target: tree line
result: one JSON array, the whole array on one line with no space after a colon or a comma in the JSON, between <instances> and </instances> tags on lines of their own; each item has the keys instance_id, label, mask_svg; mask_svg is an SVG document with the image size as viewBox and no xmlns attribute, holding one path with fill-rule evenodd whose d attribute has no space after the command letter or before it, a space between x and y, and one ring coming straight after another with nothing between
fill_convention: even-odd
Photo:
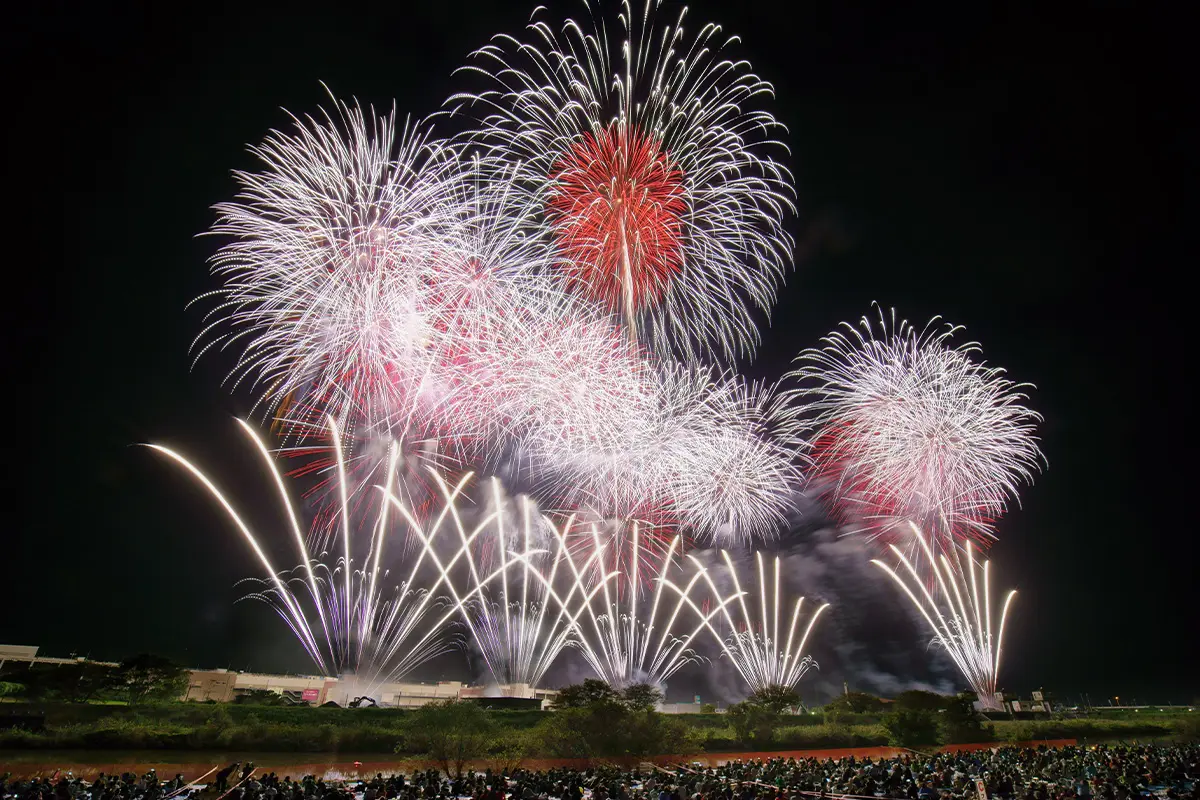
<instances>
[{"instance_id":1,"label":"tree line","mask_svg":"<svg viewBox=\"0 0 1200 800\"><path fill-rule=\"evenodd\" d=\"M52 701L82 703L106 700L124 701L133 704L180 699L188 689L189 673L187 669L167 658L155 654L143 653L127 658L115 666L86 661L58 664L8 662L0 673L0 696L17 697L32 701Z\"/></svg>"}]
</instances>

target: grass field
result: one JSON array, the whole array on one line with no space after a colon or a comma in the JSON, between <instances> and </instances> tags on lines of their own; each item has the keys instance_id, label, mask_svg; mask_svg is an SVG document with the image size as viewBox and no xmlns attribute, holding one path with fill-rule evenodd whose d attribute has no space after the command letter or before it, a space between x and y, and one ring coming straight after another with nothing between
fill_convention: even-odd
<instances>
[{"instance_id":1,"label":"grass field","mask_svg":"<svg viewBox=\"0 0 1200 800\"><path fill-rule=\"evenodd\" d=\"M178 703L145 706L5 703L0 715L41 714L45 719L45 730L0 729L0 749L148 749L289 752L339 752L383 753L404 752L405 724L409 712L401 709L354 709ZM993 722L984 740L1013 741L1071 738L1090 741L1175 736L1200 737L1200 712L1140 714L1121 718L1006 720ZM771 747L778 750L874 746L887 743L887 736L878 719L865 716L827 725L820 715L798 715L776 730ZM705 752L744 751L724 715L679 715L677 719L694 728ZM502 729L531 730L552 711L499 711L489 713Z\"/></svg>"}]
</instances>

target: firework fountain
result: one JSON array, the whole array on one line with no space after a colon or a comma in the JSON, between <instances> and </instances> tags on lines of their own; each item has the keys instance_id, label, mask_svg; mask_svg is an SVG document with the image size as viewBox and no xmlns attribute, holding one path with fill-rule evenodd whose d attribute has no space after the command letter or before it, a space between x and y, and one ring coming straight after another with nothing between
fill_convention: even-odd
<instances>
[{"instance_id":1,"label":"firework fountain","mask_svg":"<svg viewBox=\"0 0 1200 800\"><path fill-rule=\"evenodd\" d=\"M610 541L615 548L626 542L629 554L605 556L608 545L597 523L578 523L572 517L556 534L558 551L553 565L567 587L565 591L555 589L553 574L543 577L550 596L576 632L571 643L580 650L586 662L602 680L619 687L639 683L662 684L683 666L702 659L690 646L698 634L731 597L707 614L701 614L689 596L700 577L698 573L681 589L670 580L680 569L680 536L672 539L664 552L653 555L658 566L648 588L642 580L644 551L639 523L633 520L626 538ZM697 611L699 619L693 626L676 633L676 624L689 608ZM608 556L624 562L620 571L606 571L602 568ZM663 589L671 585L678 596L676 603L663 599Z\"/></svg>"},{"instance_id":2,"label":"firework fountain","mask_svg":"<svg viewBox=\"0 0 1200 800\"><path fill-rule=\"evenodd\" d=\"M732 595L722 596L708 569L694 556L689 556L712 592L712 601L721 611L725 636L710 621L713 615L708 615L705 624L719 644L723 655L733 664L753 693L773 686L794 687L810 668L818 665L805 651L807 641L821 615L829 606L828 602L818 606L801 631L804 597L796 598L788 623L781 629L781 613L785 604L781 583L781 558L775 556L773 581L768 580L762 552L756 553L758 585L758 615L752 614L746 602L747 592L742 589L742 584L729 552L723 550L722 555L733 590ZM732 599L737 599L741 615L740 622L729 611Z\"/></svg>"},{"instance_id":3,"label":"firework fountain","mask_svg":"<svg viewBox=\"0 0 1200 800\"><path fill-rule=\"evenodd\" d=\"M877 559L872 562L886 572L904 592L933 630L936 642L944 649L967 680L985 708L1000 709L995 697L1006 621L1015 590L1009 590L1000 608L993 639L993 622L989 568L989 561L977 562L972 544L969 539L955 555L947 556L944 552L936 555L929 541L916 526L910 523L911 533L931 566L937 592L932 591L906 554L894 544L889 546L899 565L894 568Z\"/></svg>"},{"instance_id":4,"label":"firework fountain","mask_svg":"<svg viewBox=\"0 0 1200 800\"><path fill-rule=\"evenodd\" d=\"M573 603L585 603L611 576L600 573L591 587L577 584L558 605L557 612L550 599L561 559L546 557L553 554L536 546L562 541L552 521L536 512L529 498L522 495L519 499L519 525L510 533L503 514L497 516L496 534L493 542L495 559L504 573L498 589L488 588L467 609L467 625L494 681L501 685L538 685L546 672L571 641L574 634L573 617L570 612ZM503 505L501 483L494 477L491 481L492 502L497 508ZM519 542L524 547L520 553L509 548ZM590 562L586 562L583 574L589 574Z\"/></svg>"},{"instance_id":5,"label":"firework fountain","mask_svg":"<svg viewBox=\"0 0 1200 800\"><path fill-rule=\"evenodd\" d=\"M279 613L320 671L330 676L351 674L367 694L386 681L398 680L419 665L453 648L445 632L447 625L485 595L493 581L504 578L504 565L482 575L471 558L476 542L496 517L495 512L485 517L468 533L455 505L470 481L470 472L452 486L434 474L444 503L431 525L423 526L405 504L389 492L366 536L350 524L343 459L338 459L342 520L340 553L310 553L282 476L270 452L248 424L238 420L265 462L283 503L290 532L301 562L292 570L277 571L261 540L248 526L224 494L200 469L179 453L160 445L148 445L183 466L219 503L251 547L267 576L257 580L263 588L247 596L268 603ZM406 560L404 578L396 584L385 566L385 550L398 521L416 541L415 554ZM453 576L461 561L466 563L471 578L464 589ZM340 452L338 424L330 420L330 431ZM394 457L388 475L394 478Z\"/></svg>"}]
</instances>

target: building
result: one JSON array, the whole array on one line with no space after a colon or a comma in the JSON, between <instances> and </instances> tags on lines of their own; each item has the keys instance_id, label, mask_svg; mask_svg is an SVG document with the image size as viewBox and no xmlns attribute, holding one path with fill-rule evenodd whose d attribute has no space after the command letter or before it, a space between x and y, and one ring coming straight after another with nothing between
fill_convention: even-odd
<instances>
[{"instance_id":1,"label":"building","mask_svg":"<svg viewBox=\"0 0 1200 800\"><path fill-rule=\"evenodd\" d=\"M17 664L23 664L29 667L36 665L58 665L82 663L90 663L113 667L120 666L115 662L93 661L84 657L51 657L38 655L39 646L5 645L0 644L0 669Z\"/></svg>"},{"instance_id":2,"label":"building","mask_svg":"<svg viewBox=\"0 0 1200 800\"><path fill-rule=\"evenodd\" d=\"M185 700L231 702L241 693L252 691L270 691L284 696L296 703L320 705L330 702L345 707L361 696L368 695L380 706L400 708L421 706L431 702L472 698L497 697L517 697L541 700L544 708L556 694L556 690L535 689L523 684L508 686L472 686L459 681L419 682L389 682L369 687L362 686L353 675L344 675L337 678L318 676L294 676L212 670L192 670Z\"/></svg>"},{"instance_id":3,"label":"building","mask_svg":"<svg viewBox=\"0 0 1200 800\"><path fill-rule=\"evenodd\" d=\"M535 688L525 684L506 686L474 686L459 681L417 682L389 682L368 687L360 684L352 674L336 677L269 674L233 671L226 669L190 669L187 689L180 699L185 701L226 703L235 701L238 696L253 691L271 691L297 704L320 705L331 702L346 708L358 697L368 694L379 705L387 707L418 707L431 702L470 698L515 697L541 701L541 707L546 708L557 694L555 690ZM91 663L116 668L118 663L91 661L83 657L59 658L38 656L38 646L0 645L0 666L19 664L26 665Z\"/></svg>"}]
</instances>

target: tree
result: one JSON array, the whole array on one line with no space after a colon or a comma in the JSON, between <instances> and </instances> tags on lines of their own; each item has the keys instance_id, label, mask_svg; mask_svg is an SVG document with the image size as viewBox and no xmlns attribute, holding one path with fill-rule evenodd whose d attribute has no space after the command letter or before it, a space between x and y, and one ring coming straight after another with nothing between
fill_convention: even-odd
<instances>
[{"instance_id":1,"label":"tree","mask_svg":"<svg viewBox=\"0 0 1200 800\"><path fill-rule=\"evenodd\" d=\"M11 673L11 678L18 680L23 687L22 694L32 700L56 699L68 702L86 702L113 689L115 684L115 671L110 667L90 662L75 662L66 664L34 665Z\"/></svg>"},{"instance_id":2,"label":"tree","mask_svg":"<svg viewBox=\"0 0 1200 800\"><path fill-rule=\"evenodd\" d=\"M779 714L768 707L747 700L730 706L727 713L739 742L748 745L763 746L769 744L779 723Z\"/></svg>"},{"instance_id":3,"label":"tree","mask_svg":"<svg viewBox=\"0 0 1200 800\"><path fill-rule=\"evenodd\" d=\"M99 696L107 694L119 686L119 677L117 671L110 667L89 662L74 664L73 675L64 682L62 697L70 702L86 703Z\"/></svg>"},{"instance_id":4,"label":"tree","mask_svg":"<svg viewBox=\"0 0 1200 800\"><path fill-rule=\"evenodd\" d=\"M713 714L717 713L717 709L714 703L702 703L700 709L699 713L704 714Z\"/></svg>"},{"instance_id":5,"label":"tree","mask_svg":"<svg viewBox=\"0 0 1200 800\"><path fill-rule=\"evenodd\" d=\"M800 703L799 694L792 688L780 685L771 685L758 690L751 694L747 701L764 707L777 714L781 713L787 709L797 707Z\"/></svg>"},{"instance_id":6,"label":"tree","mask_svg":"<svg viewBox=\"0 0 1200 800\"><path fill-rule=\"evenodd\" d=\"M978 714L974 709L971 695L960 695L946 700L945 710L940 716L939 725L943 741L949 743L972 743L990 741L994 739L993 729L984 727Z\"/></svg>"},{"instance_id":7,"label":"tree","mask_svg":"<svg viewBox=\"0 0 1200 800\"><path fill-rule=\"evenodd\" d=\"M641 713L628 713L624 721L621 750L620 755L641 757L668 754L681 755L697 751L702 747L699 732L695 728L672 715L651 712Z\"/></svg>"},{"instance_id":8,"label":"tree","mask_svg":"<svg viewBox=\"0 0 1200 800\"><path fill-rule=\"evenodd\" d=\"M25 685L18 682L0 681L0 697L24 695L26 689Z\"/></svg>"},{"instance_id":9,"label":"tree","mask_svg":"<svg viewBox=\"0 0 1200 800\"><path fill-rule=\"evenodd\" d=\"M567 708L547 716L538 727L537 735L543 752L548 756L568 758L595 758L622 755L625 751L628 723L631 712L622 703L601 701L583 707Z\"/></svg>"},{"instance_id":10,"label":"tree","mask_svg":"<svg viewBox=\"0 0 1200 800\"><path fill-rule=\"evenodd\" d=\"M628 686L621 694L622 703L628 708L635 711L653 711L657 705L663 701L664 697L663 693L653 685L645 683L639 683Z\"/></svg>"},{"instance_id":11,"label":"tree","mask_svg":"<svg viewBox=\"0 0 1200 800\"><path fill-rule=\"evenodd\" d=\"M495 724L488 712L472 701L448 700L424 705L415 710L406 724L407 744L414 745L427 757L439 763L446 774L461 777L466 761L486 755L494 739Z\"/></svg>"},{"instance_id":12,"label":"tree","mask_svg":"<svg viewBox=\"0 0 1200 800\"><path fill-rule=\"evenodd\" d=\"M942 710L945 706L948 698L936 693L922 690L907 690L899 694L894 698L893 705L895 709L938 711Z\"/></svg>"},{"instance_id":13,"label":"tree","mask_svg":"<svg viewBox=\"0 0 1200 800\"><path fill-rule=\"evenodd\" d=\"M494 737L488 749L488 758L491 763L491 770L508 775L519 769L524 759L530 755L534 744L534 733L530 730L510 729Z\"/></svg>"},{"instance_id":14,"label":"tree","mask_svg":"<svg viewBox=\"0 0 1200 800\"><path fill-rule=\"evenodd\" d=\"M888 734L889 743L895 746L906 747L914 747L937 744L939 740L938 717L934 712L923 710L896 709L882 719L882 724Z\"/></svg>"},{"instance_id":15,"label":"tree","mask_svg":"<svg viewBox=\"0 0 1200 800\"><path fill-rule=\"evenodd\" d=\"M553 708L560 709L582 708L601 703L609 703L618 704L622 702L622 696L606 682L596 679L586 679L581 683L568 686L559 691L553 702Z\"/></svg>"},{"instance_id":16,"label":"tree","mask_svg":"<svg viewBox=\"0 0 1200 800\"><path fill-rule=\"evenodd\" d=\"M140 654L124 660L116 671L115 684L123 693L130 704L138 704L146 701L175 699L186 693L188 682L188 670L167 658L152 654Z\"/></svg>"},{"instance_id":17,"label":"tree","mask_svg":"<svg viewBox=\"0 0 1200 800\"><path fill-rule=\"evenodd\" d=\"M593 759L617 757L630 757L694 752L699 746L699 732L677 718L647 710L634 710L622 703L600 701L585 707L564 709L548 716L540 723L534 733L540 754L550 757Z\"/></svg>"},{"instance_id":18,"label":"tree","mask_svg":"<svg viewBox=\"0 0 1200 800\"><path fill-rule=\"evenodd\" d=\"M877 697L863 692L850 692L836 697L827 704L826 709L834 712L865 713L880 712L883 708L883 702Z\"/></svg>"}]
</instances>

